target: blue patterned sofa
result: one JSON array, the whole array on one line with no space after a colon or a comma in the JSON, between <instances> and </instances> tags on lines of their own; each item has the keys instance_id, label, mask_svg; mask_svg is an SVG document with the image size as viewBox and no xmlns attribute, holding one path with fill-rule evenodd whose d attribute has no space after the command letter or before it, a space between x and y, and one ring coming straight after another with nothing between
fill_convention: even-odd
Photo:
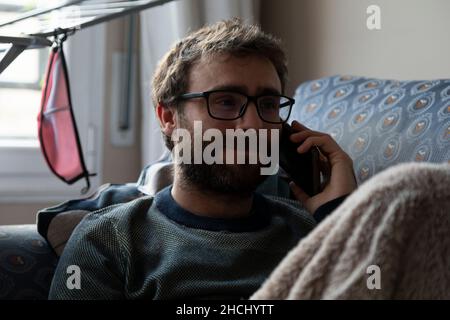
<instances>
[{"instance_id":1,"label":"blue patterned sofa","mask_svg":"<svg viewBox=\"0 0 450 320\"><path fill-rule=\"evenodd\" d=\"M0 226L0 299L46 299L47 297L52 277L57 263L57 257L44 238L37 232L36 225L21 225L19 226Z\"/></svg>"},{"instance_id":2,"label":"blue patterned sofa","mask_svg":"<svg viewBox=\"0 0 450 320\"><path fill-rule=\"evenodd\" d=\"M338 75L305 82L298 87L295 93L296 104L292 113L290 120L296 119L312 129L329 133L353 159L356 175L359 185L378 172L397 163L411 161L450 162L450 80L420 81L397 81ZM38 229L35 225L13 226L0 226L0 299L46 299L58 256L75 225L89 212L111 204L125 202L148 193L154 192L161 187L151 182L156 172L163 172L168 169L164 161L152 166L147 166L143 171L137 183L122 185L106 185L84 200L71 200L57 206L40 211L38 217ZM276 194L286 192L285 188L272 179L263 187Z\"/></svg>"},{"instance_id":3,"label":"blue patterned sofa","mask_svg":"<svg viewBox=\"0 0 450 320\"><path fill-rule=\"evenodd\" d=\"M329 133L353 159L355 172L360 184L378 172L397 163L412 161L443 162L450 160L450 80L420 81L403 81L372 79L348 76L334 76L306 82L297 88L295 95L296 103L292 118L297 119L311 129Z\"/></svg>"}]
</instances>

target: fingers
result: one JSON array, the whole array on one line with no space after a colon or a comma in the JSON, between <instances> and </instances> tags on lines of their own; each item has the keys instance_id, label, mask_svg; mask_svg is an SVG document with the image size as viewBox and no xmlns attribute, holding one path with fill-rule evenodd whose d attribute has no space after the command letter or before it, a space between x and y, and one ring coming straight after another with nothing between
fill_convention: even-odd
<instances>
[{"instance_id":1,"label":"fingers","mask_svg":"<svg viewBox=\"0 0 450 320\"><path fill-rule=\"evenodd\" d=\"M302 143L297 150L300 153L306 152L314 145L318 146L323 154L327 155L333 152L341 150L340 148L332 137L328 134L322 132L316 131L311 130L294 120L292 123L293 128L300 131L294 133L290 135L290 140L295 143Z\"/></svg>"},{"instance_id":2,"label":"fingers","mask_svg":"<svg viewBox=\"0 0 450 320\"><path fill-rule=\"evenodd\" d=\"M291 187L292 192L296 198L298 200L302 203L305 204L305 203L310 197L298 186L293 182L292 181L289 183L290 189Z\"/></svg>"},{"instance_id":3,"label":"fingers","mask_svg":"<svg viewBox=\"0 0 450 320\"><path fill-rule=\"evenodd\" d=\"M292 134L291 133L290 139L292 142L299 143L306 139L307 137L312 136L320 136L325 134L319 132L308 130L306 131L297 132Z\"/></svg>"},{"instance_id":4,"label":"fingers","mask_svg":"<svg viewBox=\"0 0 450 320\"><path fill-rule=\"evenodd\" d=\"M311 129L298 122L297 120L294 120L291 125L295 132L296 131L298 132L293 133L291 136L304 132L308 132L313 133L317 135L323 135L327 133L311 130Z\"/></svg>"},{"instance_id":5,"label":"fingers","mask_svg":"<svg viewBox=\"0 0 450 320\"><path fill-rule=\"evenodd\" d=\"M317 131L312 130L301 124L295 120L292 123L292 127L296 132L290 135L290 140L293 142L299 142L303 141L306 137L312 135L316 135L320 136L321 135L325 135L325 133Z\"/></svg>"},{"instance_id":6,"label":"fingers","mask_svg":"<svg viewBox=\"0 0 450 320\"><path fill-rule=\"evenodd\" d=\"M320 151L324 153L326 155L328 155L337 151L340 151L340 147L337 144L332 137L326 134L324 134L320 136L310 136L306 138L303 142L297 149L299 153L307 152L312 146L316 146L320 148Z\"/></svg>"}]
</instances>

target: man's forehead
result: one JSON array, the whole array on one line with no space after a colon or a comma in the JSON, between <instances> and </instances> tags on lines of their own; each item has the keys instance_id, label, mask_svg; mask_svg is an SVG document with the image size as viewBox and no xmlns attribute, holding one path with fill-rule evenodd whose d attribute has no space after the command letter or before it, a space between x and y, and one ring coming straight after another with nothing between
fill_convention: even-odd
<instances>
[{"instance_id":1,"label":"man's forehead","mask_svg":"<svg viewBox=\"0 0 450 320\"><path fill-rule=\"evenodd\" d=\"M255 90L257 95L258 94L281 94L280 90L274 86L267 85L265 86L261 86L257 85L255 88L251 88L248 86L244 84L238 84L235 82L224 82L211 86L208 90L208 91L213 90L223 90L239 92L241 93L248 94L252 91Z\"/></svg>"},{"instance_id":2,"label":"man's forehead","mask_svg":"<svg viewBox=\"0 0 450 320\"><path fill-rule=\"evenodd\" d=\"M266 57L258 54L252 53L244 54L246 53L209 53L201 56L196 65L203 65L208 66L220 64L230 65L234 65L242 67L248 66L250 62L257 60L258 61L263 61L269 65L273 65L271 61Z\"/></svg>"},{"instance_id":3,"label":"man's forehead","mask_svg":"<svg viewBox=\"0 0 450 320\"><path fill-rule=\"evenodd\" d=\"M201 57L192 67L189 73L189 87L198 87L195 85L202 85L204 91L215 90L230 90L248 93L255 90L260 93L281 93L281 82L274 66L268 58L256 54L240 55L222 54L211 54Z\"/></svg>"}]
</instances>

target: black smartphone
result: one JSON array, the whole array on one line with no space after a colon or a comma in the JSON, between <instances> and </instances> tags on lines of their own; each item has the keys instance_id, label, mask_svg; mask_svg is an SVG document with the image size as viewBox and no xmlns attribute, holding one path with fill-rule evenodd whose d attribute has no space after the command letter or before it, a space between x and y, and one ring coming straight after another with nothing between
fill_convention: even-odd
<instances>
[{"instance_id":1,"label":"black smartphone","mask_svg":"<svg viewBox=\"0 0 450 320\"><path fill-rule=\"evenodd\" d=\"M280 166L286 173L292 181L293 181L310 196L313 196L319 193L321 188L321 178L319 164L319 151L314 146L307 152L300 154L296 151L300 145L291 141L289 138L291 134L296 131L288 124L284 122L281 132L279 148L280 153L279 162Z\"/></svg>"}]
</instances>

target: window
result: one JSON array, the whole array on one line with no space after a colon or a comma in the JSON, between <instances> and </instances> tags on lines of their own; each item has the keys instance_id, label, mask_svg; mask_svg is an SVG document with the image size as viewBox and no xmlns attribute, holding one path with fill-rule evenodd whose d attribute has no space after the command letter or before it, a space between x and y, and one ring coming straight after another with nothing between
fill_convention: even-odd
<instances>
[{"instance_id":1,"label":"window","mask_svg":"<svg viewBox=\"0 0 450 320\"><path fill-rule=\"evenodd\" d=\"M36 134L37 124L32 115L37 114L39 106L41 83L46 63L46 57L48 54L48 48L43 49L29 50L22 53L0 76L0 145L33 145L37 146ZM29 0L11 0L9 1L0 1L0 21L5 21L15 17L19 13L23 12L32 5ZM11 32L18 32L19 30L10 29ZM21 96L21 100L16 98Z\"/></svg>"},{"instance_id":2,"label":"window","mask_svg":"<svg viewBox=\"0 0 450 320\"><path fill-rule=\"evenodd\" d=\"M0 202L59 201L79 196L85 183L82 179L70 187L61 181L51 173L41 153L37 136L37 117L39 112L41 93L49 51L49 48L25 50L0 76ZM79 30L63 44L67 60L71 90L72 101L85 159L89 172L95 172L99 175L91 179L91 189L98 187L100 181L101 147L103 96L103 73L105 26L100 25L84 30ZM4 21L28 10L58 3L58 0L39 1L35 0L0 0L0 21ZM20 31L8 27L8 32L14 33Z\"/></svg>"}]
</instances>

